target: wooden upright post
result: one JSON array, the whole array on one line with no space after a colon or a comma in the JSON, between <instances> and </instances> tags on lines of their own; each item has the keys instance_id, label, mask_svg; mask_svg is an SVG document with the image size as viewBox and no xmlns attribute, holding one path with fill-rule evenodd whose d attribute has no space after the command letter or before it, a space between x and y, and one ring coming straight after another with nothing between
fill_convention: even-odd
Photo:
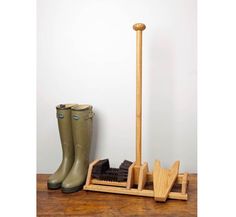
<instances>
[{"instance_id":1,"label":"wooden upright post","mask_svg":"<svg viewBox=\"0 0 236 217\"><path fill-rule=\"evenodd\" d=\"M142 149L141 150L142 142L142 32L146 27L143 23L138 23L133 25L133 28L136 32L136 167L140 167L142 163L141 161Z\"/></svg>"}]
</instances>

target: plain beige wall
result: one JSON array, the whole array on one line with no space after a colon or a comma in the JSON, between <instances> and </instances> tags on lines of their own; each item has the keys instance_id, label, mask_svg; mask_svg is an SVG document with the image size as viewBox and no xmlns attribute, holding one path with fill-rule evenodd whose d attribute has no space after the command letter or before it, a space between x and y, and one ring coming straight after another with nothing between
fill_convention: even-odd
<instances>
[{"instance_id":1,"label":"plain beige wall","mask_svg":"<svg viewBox=\"0 0 236 217\"><path fill-rule=\"evenodd\" d=\"M196 88L197 77L196 60L196 0L98 0L37 0L37 42L38 46L37 53L37 173L46 173L55 171L61 160L61 151L55 111L55 105L62 103L89 103L93 105L96 115L94 119L94 131L91 154L91 159L100 158L109 158L113 166L117 166L125 159L135 161L135 36L132 25L137 22L144 22L147 27L143 34L143 160L148 161L151 168L155 159L160 159L164 166L169 166L175 160L181 160L181 171L197 172L197 119L196 109L197 105Z\"/></svg>"}]
</instances>

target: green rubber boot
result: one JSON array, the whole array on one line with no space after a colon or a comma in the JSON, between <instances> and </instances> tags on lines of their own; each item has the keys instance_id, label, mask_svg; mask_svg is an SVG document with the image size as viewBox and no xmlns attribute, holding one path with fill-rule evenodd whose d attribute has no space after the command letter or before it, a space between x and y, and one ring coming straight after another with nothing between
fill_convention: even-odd
<instances>
[{"instance_id":1,"label":"green rubber boot","mask_svg":"<svg viewBox=\"0 0 236 217\"><path fill-rule=\"evenodd\" d=\"M89 157L90 147L92 135L92 119L94 115L92 111L92 106L88 105L79 105L71 107L72 115L72 127L73 137L74 143L75 157L74 163L68 175L62 184L62 193L70 193L78 191L82 189L86 179L89 162Z\"/></svg>"},{"instance_id":2,"label":"green rubber boot","mask_svg":"<svg viewBox=\"0 0 236 217\"><path fill-rule=\"evenodd\" d=\"M50 176L47 183L48 189L56 189L60 188L63 181L65 179L69 172L73 164L74 160L74 148L72 132L71 117L71 107L75 105L76 104L66 104L64 105L60 105L56 107L57 111L57 115L59 131L60 135L61 143L62 147L63 157L62 161L59 167L55 173Z\"/></svg>"}]
</instances>

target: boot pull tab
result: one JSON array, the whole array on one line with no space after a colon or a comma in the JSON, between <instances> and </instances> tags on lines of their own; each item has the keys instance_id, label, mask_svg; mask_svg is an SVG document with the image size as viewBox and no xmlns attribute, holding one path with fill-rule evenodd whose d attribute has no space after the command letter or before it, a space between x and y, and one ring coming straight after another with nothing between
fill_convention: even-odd
<instances>
[{"instance_id":1,"label":"boot pull tab","mask_svg":"<svg viewBox=\"0 0 236 217\"><path fill-rule=\"evenodd\" d=\"M59 108L66 108L66 105L65 104L61 104L60 103Z\"/></svg>"},{"instance_id":2,"label":"boot pull tab","mask_svg":"<svg viewBox=\"0 0 236 217\"><path fill-rule=\"evenodd\" d=\"M89 119L92 119L95 115L95 113L91 111L89 114Z\"/></svg>"},{"instance_id":3,"label":"boot pull tab","mask_svg":"<svg viewBox=\"0 0 236 217\"><path fill-rule=\"evenodd\" d=\"M84 120L92 119L95 114L92 112L89 113L87 118L84 118ZM71 117L75 120L79 120L80 118L80 116L78 115L74 115Z\"/></svg>"},{"instance_id":4,"label":"boot pull tab","mask_svg":"<svg viewBox=\"0 0 236 217\"><path fill-rule=\"evenodd\" d=\"M57 113L57 118L59 119L63 119L64 118L64 114L62 113Z\"/></svg>"},{"instance_id":5,"label":"boot pull tab","mask_svg":"<svg viewBox=\"0 0 236 217\"><path fill-rule=\"evenodd\" d=\"M79 115L74 115L72 116L74 120L79 120L80 119Z\"/></svg>"},{"instance_id":6,"label":"boot pull tab","mask_svg":"<svg viewBox=\"0 0 236 217\"><path fill-rule=\"evenodd\" d=\"M91 111L88 115L88 116L89 117L84 120L92 119L95 115L96 114Z\"/></svg>"}]
</instances>

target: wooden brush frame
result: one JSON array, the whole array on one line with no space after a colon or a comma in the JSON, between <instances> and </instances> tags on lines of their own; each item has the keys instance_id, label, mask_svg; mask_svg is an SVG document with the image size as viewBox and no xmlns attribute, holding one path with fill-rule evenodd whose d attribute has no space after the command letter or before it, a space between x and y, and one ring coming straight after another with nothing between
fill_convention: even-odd
<instances>
[{"instance_id":1,"label":"wooden brush frame","mask_svg":"<svg viewBox=\"0 0 236 217\"><path fill-rule=\"evenodd\" d=\"M122 194L141 196L150 197L154 197L155 200L164 202L168 198L172 199L187 200L188 198L187 191L188 177L188 173L179 174L179 166L180 162L178 161L175 162L170 169L165 169L160 166L160 161L155 161L154 166L153 172L149 172L148 165L145 161L142 165L141 155L142 149L141 150L142 144L142 32L146 27L143 23L138 23L133 26L133 28L136 32L136 160L129 168L128 173L127 182L122 182L104 181L92 178L92 173L93 167L99 160L93 161L89 166L86 183L84 186L84 190L97 191L102 192ZM178 192L172 192L171 190L175 184L181 184L181 190ZM151 184L153 188L147 188Z\"/></svg>"},{"instance_id":2,"label":"wooden brush frame","mask_svg":"<svg viewBox=\"0 0 236 217\"><path fill-rule=\"evenodd\" d=\"M148 165L146 162L141 165L140 169L137 183L133 182L135 181L134 171L135 163L132 164L129 168L127 182L121 182L105 181L92 178L92 172L93 166L100 160L94 160L89 166L86 182L84 186L84 190L112 193L121 194L141 196L148 197L153 197L157 201L165 201L167 197L170 199L187 200L188 196L186 192L187 191L188 177L187 173L182 174L178 174L176 178L175 178L171 187L175 184L180 185L180 192L172 192L167 190L167 196L161 197L155 197L155 193L159 190L152 187L152 189L148 188L148 186L153 185L154 187L153 178L156 174L148 171ZM171 169L166 171L168 171L169 177L173 174ZM162 188L161 190L166 191L166 188ZM174 165L179 163L177 160ZM156 164L160 161L155 161ZM167 185L168 188L168 182Z\"/></svg>"}]
</instances>

